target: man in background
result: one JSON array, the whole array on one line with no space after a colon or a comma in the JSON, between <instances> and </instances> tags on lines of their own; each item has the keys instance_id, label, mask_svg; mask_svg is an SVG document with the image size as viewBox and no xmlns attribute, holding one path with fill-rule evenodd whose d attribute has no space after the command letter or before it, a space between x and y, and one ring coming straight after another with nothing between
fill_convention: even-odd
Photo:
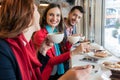
<instances>
[{"instance_id":1,"label":"man in background","mask_svg":"<svg viewBox=\"0 0 120 80\"><path fill-rule=\"evenodd\" d=\"M81 6L74 6L70 11L68 14L68 15L67 19L66 17L64 21L65 29L66 36L70 36L71 35L76 34L76 25L79 21L80 23L81 18L83 17L84 11L83 7Z\"/></svg>"},{"instance_id":2,"label":"man in background","mask_svg":"<svg viewBox=\"0 0 120 80\"><path fill-rule=\"evenodd\" d=\"M66 18L64 18L64 34L65 36L63 42L61 44L61 48L63 52L69 51L72 45L71 44L67 39L67 36L75 35L77 33L76 30L76 25L79 21L80 23L81 18L83 17L84 11L83 7L81 6L74 6L70 11L68 14L68 17ZM69 62L68 61L64 63L65 65L65 70L67 71L69 68ZM80 36L82 36L81 34Z\"/></svg>"}]
</instances>

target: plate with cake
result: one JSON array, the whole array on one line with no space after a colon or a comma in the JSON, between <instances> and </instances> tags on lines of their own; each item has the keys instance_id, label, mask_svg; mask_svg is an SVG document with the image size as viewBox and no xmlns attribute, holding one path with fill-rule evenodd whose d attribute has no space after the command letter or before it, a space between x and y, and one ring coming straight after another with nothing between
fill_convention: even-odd
<instances>
[{"instance_id":1,"label":"plate with cake","mask_svg":"<svg viewBox=\"0 0 120 80\"><path fill-rule=\"evenodd\" d=\"M113 70L120 71L120 61L106 61L102 63L103 67L104 67L108 69Z\"/></svg>"},{"instance_id":2,"label":"plate with cake","mask_svg":"<svg viewBox=\"0 0 120 80\"><path fill-rule=\"evenodd\" d=\"M106 50L98 50L100 51L92 52L88 53L88 56L93 57L99 59L103 59L111 57L113 55L109 54Z\"/></svg>"}]
</instances>

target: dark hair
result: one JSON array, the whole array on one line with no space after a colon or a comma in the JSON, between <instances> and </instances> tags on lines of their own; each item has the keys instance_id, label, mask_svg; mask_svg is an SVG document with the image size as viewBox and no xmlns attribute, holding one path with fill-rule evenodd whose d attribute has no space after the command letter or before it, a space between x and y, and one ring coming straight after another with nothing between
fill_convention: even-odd
<instances>
[{"instance_id":1,"label":"dark hair","mask_svg":"<svg viewBox=\"0 0 120 80\"><path fill-rule=\"evenodd\" d=\"M47 17L47 12L51 9L57 7L60 9L61 15L61 19L59 24L57 24L59 25L55 27L57 28L59 32L63 32L63 26L62 22L63 24L62 13L61 8L59 4L54 3L50 3L52 4L48 4L50 5L46 8L44 13L43 14L41 22L41 28L44 28L47 24L46 15Z\"/></svg>"},{"instance_id":2,"label":"dark hair","mask_svg":"<svg viewBox=\"0 0 120 80\"><path fill-rule=\"evenodd\" d=\"M20 34L21 34L24 29L28 27L33 17L34 7L34 1L32 0L3 0L3 2L1 2L0 15L0 38L11 38L15 37Z\"/></svg>"},{"instance_id":3,"label":"dark hair","mask_svg":"<svg viewBox=\"0 0 120 80\"><path fill-rule=\"evenodd\" d=\"M74 6L70 11L70 13L74 11L76 9L80 11L81 13L85 13L85 12L82 6Z\"/></svg>"}]
</instances>

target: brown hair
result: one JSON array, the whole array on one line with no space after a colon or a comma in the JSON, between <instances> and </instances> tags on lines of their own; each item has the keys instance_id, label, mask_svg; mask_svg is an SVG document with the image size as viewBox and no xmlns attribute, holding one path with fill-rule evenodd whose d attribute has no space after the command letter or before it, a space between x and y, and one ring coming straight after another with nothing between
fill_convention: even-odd
<instances>
[{"instance_id":1,"label":"brown hair","mask_svg":"<svg viewBox=\"0 0 120 80\"><path fill-rule=\"evenodd\" d=\"M61 19L59 24L57 24L59 25L55 27L59 29L58 30L59 32L63 32L63 24L62 13L60 5L55 3L50 3L52 4L48 4L50 5L48 6L43 14L41 22L41 28L44 28L47 24L47 19L46 21L47 13L48 11L53 8L58 7L60 9L61 13Z\"/></svg>"},{"instance_id":2,"label":"brown hair","mask_svg":"<svg viewBox=\"0 0 120 80\"><path fill-rule=\"evenodd\" d=\"M11 38L15 37L21 33L22 33L23 30L28 27L33 17L34 8L34 4L33 0L3 0L3 2L1 2L0 15L0 38Z\"/></svg>"}]
</instances>

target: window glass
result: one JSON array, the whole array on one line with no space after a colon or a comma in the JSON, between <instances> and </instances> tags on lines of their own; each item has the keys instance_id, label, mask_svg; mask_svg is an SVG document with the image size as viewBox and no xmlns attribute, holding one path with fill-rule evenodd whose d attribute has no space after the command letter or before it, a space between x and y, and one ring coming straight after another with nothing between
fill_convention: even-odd
<instances>
[{"instance_id":1,"label":"window glass","mask_svg":"<svg viewBox=\"0 0 120 80\"><path fill-rule=\"evenodd\" d=\"M104 27L105 31L104 44L104 45L106 49L107 49L117 56L119 56L120 58L120 0L108 0L110 1L106 0L105 1L105 18L104 22L105 28Z\"/></svg>"}]
</instances>

